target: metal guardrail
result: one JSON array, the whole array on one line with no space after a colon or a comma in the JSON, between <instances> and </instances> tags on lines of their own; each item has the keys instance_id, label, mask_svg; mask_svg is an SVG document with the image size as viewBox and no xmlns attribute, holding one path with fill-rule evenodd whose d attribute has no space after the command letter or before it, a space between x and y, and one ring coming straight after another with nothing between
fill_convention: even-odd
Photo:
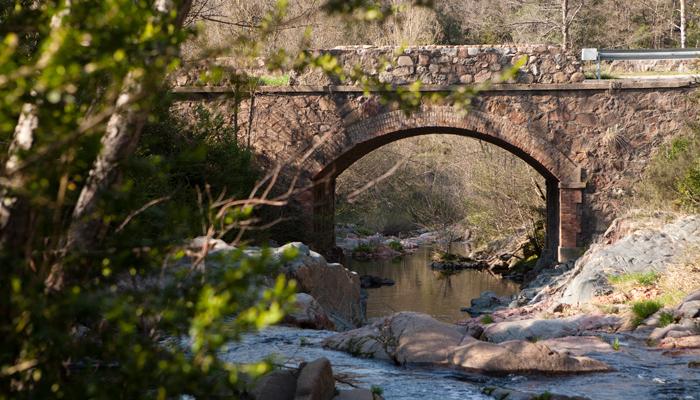
<instances>
[{"instance_id":1,"label":"metal guardrail","mask_svg":"<svg viewBox=\"0 0 700 400\"><path fill-rule=\"evenodd\" d=\"M630 50L604 49L586 48L582 50L581 61L597 61L596 74L598 80L600 77L601 60L660 60L689 59L700 58L700 48L672 49L652 49Z\"/></svg>"}]
</instances>

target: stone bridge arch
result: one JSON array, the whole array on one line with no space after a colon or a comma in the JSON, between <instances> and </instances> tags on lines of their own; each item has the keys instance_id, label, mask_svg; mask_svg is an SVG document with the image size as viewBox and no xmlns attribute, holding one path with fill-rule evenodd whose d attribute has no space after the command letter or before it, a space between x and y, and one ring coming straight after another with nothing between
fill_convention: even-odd
<instances>
[{"instance_id":1,"label":"stone bridge arch","mask_svg":"<svg viewBox=\"0 0 700 400\"><path fill-rule=\"evenodd\" d=\"M546 248L544 256L551 260L565 261L577 257L579 253L581 226L581 206L585 184L582 179L581 168L563 152L545 139L545 135L536 129L514 124L506 118L475 110L463 114L451 106L434 106L409 114L399 110L389 111L359 120L345 122L344 134L334 134L311 154L312 166L305 169L311 173L313 184L312 205L306 209L313 214L312 241L319 250L327 252L334 246L335 178L355 162L375 149L397 140L425 134L454 134L478 139L498 146L509 151L525 161L546 179L547 195Z\"/></svg>"}]
</instances>

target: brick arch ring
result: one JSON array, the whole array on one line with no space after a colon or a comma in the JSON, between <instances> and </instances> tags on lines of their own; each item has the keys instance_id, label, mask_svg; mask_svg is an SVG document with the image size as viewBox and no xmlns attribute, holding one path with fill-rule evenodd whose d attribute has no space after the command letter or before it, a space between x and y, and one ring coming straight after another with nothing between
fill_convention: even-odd
<instances>
[{"instance_id":1,"label":"brick arch ring","mask_svg":"<svg viewBox=\"0 0 700 400\"><path fill-rule=\"evenodd\" d=\"M383 145L409 137L428 134L454 134L470 137L496 145L509 151L525 161L545 178L547 185L547 247L544 257L562 262L576 257L580 254L581 208L585 183L582 179L582 169L544 137L542 133L512 123L506 118L472 110L465 114L457 112L453 107L439 106L407 114L402 111L391 111L350 123L345 128L345 134L335 134L317 148L311 158L316 160L311 171L314 180L313 211L313 235L316 246L323 250L334 246L334 211L335 178L360 158Z\"/></svg>"}]
</instances>

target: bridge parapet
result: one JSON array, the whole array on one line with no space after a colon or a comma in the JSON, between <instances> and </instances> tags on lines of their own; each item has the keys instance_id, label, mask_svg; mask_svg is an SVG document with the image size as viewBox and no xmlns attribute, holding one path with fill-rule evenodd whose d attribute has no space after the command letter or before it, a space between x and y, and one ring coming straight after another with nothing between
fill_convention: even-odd
<instances>
[{"instance_id":1,"label":"bridge parapet","mask_svg":"<svg viewBox=\"0 0 700 400\"><path fill-rule=\"evenodd\" d=\"M318 50L334 55L346 70L359 65L363 72L378 78L382 82L400 85L411 83L419 80L425 84L441 86L447 85L479 83L492 79L498 79L499 74L522 57L528 57L527 63L510 83L542 83L546 84L579 82L585 79L580 62L574 54L563 51L560 47L540 45L519 46L497 45L475 45L471 46L415 46L402 49L390 46L345 46L327 50ZM317 72L311 71L293 79L294 84L316 86L326 84L339 84L330 81Z\"/></svg>"},{"instance_id":2,"label":"bridge parapet","mask_svg":"<svg viewBox=\"0 0 700 400\"><path fill-rule=\"evenodd\" d=\"M498 79L500 73L525 55L529 60L509 83L536 84L558 84L582 82L585 78L581 63L573 53L564 52L559 46L535 45L482 45L460 46L435 46L431 45L400 48L392 46L346 46L314 51L316 55L327 53L336 57L343 68L347 71L359 66L365 74L378 78L382 82L397 85L409 84L419 80L426 85L441 86L478 83ZM186 72L176 73L173 80L176 87L197 86L198 77L212 65L235 68L235 60L230 58L220 58L189 68ZM298 75L290 73L289 86L302 86L357 85L357 82L341 82L331 80L320 71L310 70ZM265 75L265 66L261 63L253 69L246 69L247 73L254 75ZM217 86L231 86L232 82L224 77Z\"/></svg>"}]
</instances>

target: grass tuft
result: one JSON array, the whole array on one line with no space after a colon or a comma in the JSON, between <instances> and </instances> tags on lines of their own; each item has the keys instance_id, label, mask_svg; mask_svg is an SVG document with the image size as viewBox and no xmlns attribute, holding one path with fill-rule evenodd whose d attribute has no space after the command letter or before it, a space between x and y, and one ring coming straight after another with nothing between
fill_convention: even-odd
<instances>
[{"instance_id":1,"label":"grass tuft","mask_svg":"<svg viewBox=\"0 0 700 400\"><path fill-rule=\"evenodd\" d=\"M480 319L480 322L483 324L489 324L494 323L494 319L493 318L490 314L485 314L487 315L483 315Z\"/></svg>"},{"instance_id":2,"label":"grass tuft","mask_svg":"<svg viewBox=\"0 0 700 400\"><path fill-rule=\"evenodd\" d=\"M659 319L658 326L663 328L664 327L676 322L673 314L669 312L662 312L659 317Z\"/></svg>"},{"instance_id":3,"label":"grass tuft","mask_svg":"<svg viewBox=\"0 0 700 400\"><path fill-rule=\"evenodd\" d=\"M264 76L258 77L258 84L265 86L288 86L290 81L290 75L282 75L280 76Z\"/></svg>"},{"instance_id":4,"label":"grass tuft","mask_svg":"<svg viewBox=\"0 0 700 400\"><path fill-rule=\"evenodd\" d=\"M370 389L371 393L378 396L382 396L384 392L383 388L377 385L372 385Z\"/></svg>"},{"instance_id":5,"label":"grass tuft","mask_svg":"<svg viewBox=\"0 0 700 400\"><path fill-rule=\"evenodd\" d=\"M640 323L663 307L662 303L657 300L643 300L636 302L632 303L631 309L634 315L633 322L635 326L639 325Z\"/></svg>"},{"instance_id":6,"label":"grass tuft","mask_svg":"<svg viewBox=\"0 0 700 400\"><path fill-rule=\"evenodd\" d=\"M637 284L645 286L650 286L655 284L659 280L660 276L657 272L653 271L643 273L627 273L619 275L612 275L607 278L609 282L614 285Z\"/></svg>"}]
</instances>

